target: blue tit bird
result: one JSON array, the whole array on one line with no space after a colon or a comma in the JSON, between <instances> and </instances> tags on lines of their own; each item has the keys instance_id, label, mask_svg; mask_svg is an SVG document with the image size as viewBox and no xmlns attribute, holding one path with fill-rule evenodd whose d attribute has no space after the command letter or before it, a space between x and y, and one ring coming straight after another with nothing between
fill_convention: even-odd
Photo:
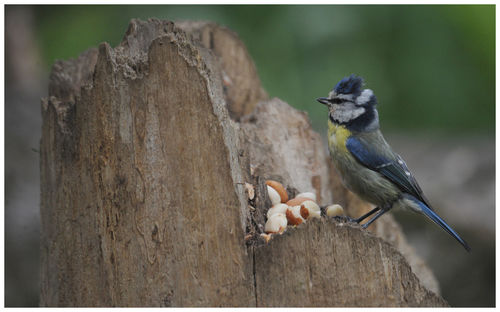
<instances>
[{"instance_id":1,"label":"blue tit bird","mask_svg":"<svg viewBox=\"0 0 500 312\"><path fill-rule=\"evenodd\" d=\"M432 209L413 175L409 170L404 160L392 150L384 138L379 128L378 112L376 108L377 100L372 90L368 89L362 90L363 78L352 75L342 79L327 96L316 100L327 106L329 111L328 128L328 139L330 154L344 185L362 199L377 206L374 209L354 221L359 223L375 213L377 213L361 227L366 228L374 221L392 208L406 208L424 215L438 225L457 240L469 252L471 247Z\"/></svg>"}]
</instances>

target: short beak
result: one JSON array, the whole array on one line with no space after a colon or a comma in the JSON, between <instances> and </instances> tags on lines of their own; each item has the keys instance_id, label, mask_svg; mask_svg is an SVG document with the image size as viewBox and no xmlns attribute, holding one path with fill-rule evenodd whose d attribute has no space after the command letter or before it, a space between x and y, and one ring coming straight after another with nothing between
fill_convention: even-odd
<instances>
[{"instance_id":1,"label":"short beak","mask_svg":"<svg viewBox=\"0 0 500 312\"><path fill-rule=\"evenodd\" d=\"M321 103L327 105L329 104L329 99L327 98L321 97L323 98L317 98L316 100Z\"/></svg>"}]
</instances>

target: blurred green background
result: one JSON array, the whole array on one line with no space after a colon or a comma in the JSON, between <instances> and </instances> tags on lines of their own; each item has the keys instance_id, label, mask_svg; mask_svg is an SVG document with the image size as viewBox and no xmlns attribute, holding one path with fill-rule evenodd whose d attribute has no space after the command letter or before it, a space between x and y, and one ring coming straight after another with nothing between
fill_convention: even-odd
<instances>
[{"instance_id":1,"label":"blurred green background","mask_svg":"<svg viewBox=\"0 0 500 312\"><path fill-rule=\"evenodd\" d=\"M263 86L271 97L278 97L297 108L308 112L313 126L323 136L326 132L326 108L315 101L316 97L325 96L342 77L354 73L365 78L366 87L373 89L379 101L379 111L382 128L392 146L406 159L427 195L445 218L472 245L473 253L468 255L445 233L422 218L402 212L394 214L405 230L408 240L428 263L439 281L442 295L453 306L495 306L495 300L495 61L495 5L360 6L316 5L312 6L242 5L207 5L136 6L84 5L64 6L5 6L6 57L5 88L6 143L5 148L6 188L5 217L6 223L5 302L6 306L37 306L39 291L39 159L37 154L41 122L39 98L46 96L50 68L56 59L74 58L87 49L105 41L115 46L120 42L132 18L186 19L214 21L235 31L246 45L256 64Z\"/></svg>"},{"instance_id":2,"label":"blurred green background","mask_svg":"<svg viewBox=\"0 0 500 312\"><path fill-rule=\"evenodd\" d=\"M417 130L493 133L495 116L495 6L373 6L328 6L222 5L152 6L43 6L36 9L36 32L46 69L56 60L78 56L84 50L105 40L114 46L120 42L131 18L189 19L212 20L237 32L246 45L255 61L263 85L270 95L281 98L293 106L308 112L317 130L325 119L324 109L313 100L326 94L344 76L355 73L365 78L367 86L375 91L380 103L379 110L384 128L394 129Z\"/></svg>"}]
</instances>

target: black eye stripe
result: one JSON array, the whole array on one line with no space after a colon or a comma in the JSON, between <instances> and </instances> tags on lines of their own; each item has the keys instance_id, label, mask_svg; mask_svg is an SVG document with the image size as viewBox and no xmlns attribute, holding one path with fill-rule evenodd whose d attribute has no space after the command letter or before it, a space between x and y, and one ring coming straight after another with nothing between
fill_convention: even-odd
<instances>
[{"instance_id":1,"label":"black eye stripe","mask_svg":"<svg viewBox=\"0 0 500 312\"><path fill-rule=\"evenodd\" d=\"M335 104L339 104L343 102L345 100L343 100L339 98L335 98L330 101Z\"/></svg>"}]
</instances>

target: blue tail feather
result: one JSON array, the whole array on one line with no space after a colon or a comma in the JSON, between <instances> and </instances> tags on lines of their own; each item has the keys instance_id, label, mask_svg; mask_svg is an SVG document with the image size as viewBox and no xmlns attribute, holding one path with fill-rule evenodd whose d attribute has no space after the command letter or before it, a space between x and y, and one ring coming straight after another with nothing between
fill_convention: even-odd
<instances>
[{"instance_id":1,"label":"blue tail feather","mask_svg":"<svg viewBox=\"0 0 500 312\"><path fill-rule=\"evenodd\" d=\"M455 238L469 253L471 249L469 245L438 215L433 210L423 203L411 195L407 195L408 199L409 199L416 203L421 209L422 213L443 229L449 234Z\"/></svg>"}]
</instances>

